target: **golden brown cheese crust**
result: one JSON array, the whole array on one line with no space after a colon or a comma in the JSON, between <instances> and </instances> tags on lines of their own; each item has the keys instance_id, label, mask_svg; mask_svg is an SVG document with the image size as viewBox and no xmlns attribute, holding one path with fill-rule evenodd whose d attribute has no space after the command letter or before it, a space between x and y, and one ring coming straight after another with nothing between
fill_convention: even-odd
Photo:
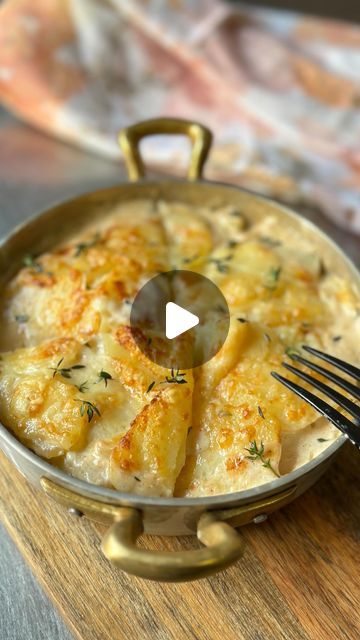
<instances>
[{"instance_id":1,"label":"golden brown cheese crust","mask_svg":"<svg viewBox=\"0 0 360 640\"><path fill-rule=\"evenodd\" d=\"M146 495L210 495L230 492L261 484L305 461L319 449L319 434L333 440L337 434L309 407L276 382L269 374L305 342L353 361L359 360L360 307L359 296L350 283L326 270L315 246L300 236L294 237L271 218L250 226L244 214L227 205L213 210L179 203L138 201L119 205L109 219L79 235L68 244L36 258L25 257L25 266L6 288L2 317L4 350L0 364L0 418L27 446L76 477L121 490ZM184 372L186 384L179 385L165 380L169 372L146 358L135 344L129 326L130 305L139 288L158 272L184 267L206 275L218 285L227 299L231 315L230 332L224 345L215 357L199 369ZM295 455L296 441L302 444L303 455ZM190 348L185 339L182 348ZM208 338L205 328L202 339Z\"/></svg>"}]
</instances>

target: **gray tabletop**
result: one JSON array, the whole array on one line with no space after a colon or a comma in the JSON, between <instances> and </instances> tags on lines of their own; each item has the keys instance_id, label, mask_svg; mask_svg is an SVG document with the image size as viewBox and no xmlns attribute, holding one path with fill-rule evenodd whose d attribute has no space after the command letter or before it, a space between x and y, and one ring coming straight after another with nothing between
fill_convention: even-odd
<instances>
[{"instance_id":1,"label":"gray tabletop","mask_svg":"<svg viewBox=\"0 0 360 640\"><path fill-rule=\"evenodd\" d=\"M113 185L125 178L125 172L121 165L100 159L58 142L23 125L0 110L0 232L1 236L27 217L61 199L99 187ZM0 640L68 640L72 637L54 607L40 588L4 529L0 523ZM306 214L326 231L355 259L359 261L360 240L339 229L316 212L309 210Z\"/></svg>"}]
</instances>

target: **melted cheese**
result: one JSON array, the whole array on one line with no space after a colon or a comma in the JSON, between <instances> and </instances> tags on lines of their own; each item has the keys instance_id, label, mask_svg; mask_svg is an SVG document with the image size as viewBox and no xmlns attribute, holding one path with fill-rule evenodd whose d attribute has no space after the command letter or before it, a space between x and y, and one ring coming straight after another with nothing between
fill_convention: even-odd
<instances>
[{"instance_id":1,"label":"melted cheese","mask_svg":"<svg viewBox=\"0 0 360 640\"><path fill-rule=\"evenodd\" d=\"M317 248L307 239L293 234L270 217L249 226L243 214L228 205L212 210L178 203L137 201L120 204L110 217L97 226L90 227L66 244L33 260L26 259L26 265L5 288L2 316L2 354L0 364L0 419L26 445L72 475L97 484L139 494L195 496L226 493L260 485L305 463L337 437L339 433L314 411L270 376L271 370L279 370L288 353L306 343L357 363L360 359L360 296L350 282L331 272L325 274ZM157 273L183 267L207 275L222 291L230 308L231 320L227 340L216 356L200 368L184 372L186 384L168 382L169 372L146 358L135 345L129 326L130 303L143 284ZM211 319L199 334L197 349L201 349L218 320ZM185 337L181 348L192 348ZM262 456L254 459L254 445ZM154 350L159 343L154 335Z\"/></svg>"}]
</instances>

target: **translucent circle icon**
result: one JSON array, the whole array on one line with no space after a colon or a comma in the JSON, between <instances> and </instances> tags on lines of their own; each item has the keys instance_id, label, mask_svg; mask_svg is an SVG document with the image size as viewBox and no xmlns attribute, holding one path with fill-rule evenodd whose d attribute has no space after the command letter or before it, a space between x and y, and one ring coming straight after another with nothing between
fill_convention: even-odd
<instances>
[{"instance_id":1,"label":"translucent circle icon","mask_svg":"<svg viewBox=\"0 0 360 640\"><path fill-rule=\"evenodd\" d=\"M227 302L219 288L209 279L195 272L184 270L174 270L154 276L139 291L133 303L130 316L131 329L133 337L141 351L151 360L157 364L166 368L178 370L201 366L215 356L224 343L228 334L230 318Z\"/></svg>"}]
</instances>

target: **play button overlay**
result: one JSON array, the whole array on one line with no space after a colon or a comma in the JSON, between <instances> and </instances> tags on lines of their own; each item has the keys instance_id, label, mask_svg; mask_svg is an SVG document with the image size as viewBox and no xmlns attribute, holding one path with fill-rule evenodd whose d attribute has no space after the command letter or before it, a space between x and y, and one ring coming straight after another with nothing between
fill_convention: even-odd
<instances>
[{"instance_id":1,"label":"play button overlay","mask_svg":"<svg viewBox=\"0 0 360 640\"><path fill-rule=\"evenodd\" d=\"M168 302L166 305L166 337L169 339L173 339L196 326L199 324L199 317L190 312L178 305L172 302Z\"/></svg>"},{"instance_id":2,"label":"play button overlay","mask_svg":"<svg viewBox=\"0 0 360 640\"><path fill-rule=\"evenodd\" d=\"M164 368L179 370L201 366L215 356L225 342L228 333L230 320L228 305L220 289L209 279L195 272L184 270L174 270L154 276L139 291L132 305L130 319L132 336L138 347L146 357Z\"/></svg>"}]
</instances>

